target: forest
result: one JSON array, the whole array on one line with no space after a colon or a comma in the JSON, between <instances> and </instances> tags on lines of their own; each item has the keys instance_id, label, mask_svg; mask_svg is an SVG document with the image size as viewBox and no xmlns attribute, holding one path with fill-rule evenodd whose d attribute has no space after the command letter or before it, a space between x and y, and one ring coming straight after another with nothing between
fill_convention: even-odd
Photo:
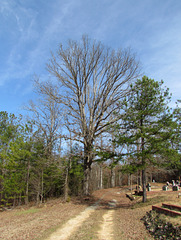
<instances>
[{"instance_id":1,"label":"forest","mask_svg":"<svg viewBox=\"0 0 181 240\"><path fill-rule=\"evenodd\" d=\"M56 55L52 54L51 60L47 65L48 74L52 76L50 80L42 80L37 77L34 81L34 87L37 97L36 101L31 100L25 107L25 114L16 116L4 111L0 111L0 207L16 206L34 201L38 204L50 198L64 196L65 201L69 201L72 196L87 196L94 190L111 187L134 184L142 185L143 191L143 202L146 202L146 184L154 180L161 181L178 180L181 175L181 115L180 100L175 103L175 107L171 108L171 94L163 81L157 81L141 74L139 62L130 49L113 50L96 41L92 41L87 36L83 36L81 42L69 41L66 47L60 45Z\"/></svg>"}]
</instances>

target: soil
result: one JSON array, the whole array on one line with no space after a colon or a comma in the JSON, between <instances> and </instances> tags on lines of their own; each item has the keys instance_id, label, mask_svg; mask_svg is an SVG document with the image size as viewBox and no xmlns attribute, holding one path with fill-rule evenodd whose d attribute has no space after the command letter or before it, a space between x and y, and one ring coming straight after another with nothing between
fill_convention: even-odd
<instances>
[{"instance_id":1,"label":"soil","mask_svg":"<svg viewBox=\"0 0 181 240\"><path fill-rule=\"evenodd\" d=\"M151 210L152 204L143 205L135 208L135 203L141 199L140 197L133 201L132 201L126 197L126 193L130 192L128 188L114 188L95 191L91 197L82 199L72 199L70 203L65 203L60 199L52 200L39 206L23 207L10 210L0 213L0 239L7 240L58 240L63 239L86 240L90 239L99 240L114 240L145 239L149 240L153 239L146 230L141 218L145 215L146 212ZM178 198L178 192L160 192L156 188L156 191L148 192L148 198L151 198L155 195L164 195L171 196L172 203L178 200L181 205L181 198Z\"/></svg>"},{"instance_id":2,"label":"soil","mask_svg":"<svg viewBox=\"0 0 181 240\"><path fill-rule=\"evenodd\" d=\"M113 215L115 214L115 210L109 210L111 211L106 211L108 212L103 215L103 221L101 225L100 226L100 231L98 233L98 239L107 239L114 240L113 227Z\"/></svg>"}]
</instances>

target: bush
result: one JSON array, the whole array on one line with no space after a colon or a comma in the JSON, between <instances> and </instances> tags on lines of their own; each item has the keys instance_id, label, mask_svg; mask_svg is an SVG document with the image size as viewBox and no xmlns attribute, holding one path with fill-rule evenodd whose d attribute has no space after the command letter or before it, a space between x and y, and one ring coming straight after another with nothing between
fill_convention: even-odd
<instances>
[{"instance_id":1,"label":"bush","mask_svg":"<svg viewBox=\"0 0 181 240\"><path fill-rule=\"evenodd\" d=\"M155 239L166 240L179 240L181 235L181 226L175 226L171 223L166 221L159 216L161 215L152 210L152 211L146 213L146 215L141 219L143 220L147 230L153 235Z\"/></svg>"}]
</instances>

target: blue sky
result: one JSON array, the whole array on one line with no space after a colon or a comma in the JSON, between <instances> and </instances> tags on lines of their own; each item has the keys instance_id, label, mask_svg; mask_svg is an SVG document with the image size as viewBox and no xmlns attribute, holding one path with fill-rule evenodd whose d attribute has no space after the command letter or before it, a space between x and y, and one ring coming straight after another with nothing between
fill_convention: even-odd
<instances>
[{"instance_id":1,"label":"blue sky","mask_svg":"<svg viewBox=\"0 0 181 240\"><path fill-rule=\"evenodd\" d=\"M21 106L36 97L33 91L32 84L32 80L35 74L46 80L48 74L45 69L47 63L51 56L50 51L56 52L60 43L66 44L68 39L79 40L84 33L93 39L99 40L104 44L113 48L122 48L131 47L142 64L142 71L150 78L157 80L164 80L165 84L173 95L173 102L181 98L181 0L45 0L0 0L0 111L5 111L16 114L22 113Z\"/></svg>"}]
</instances>

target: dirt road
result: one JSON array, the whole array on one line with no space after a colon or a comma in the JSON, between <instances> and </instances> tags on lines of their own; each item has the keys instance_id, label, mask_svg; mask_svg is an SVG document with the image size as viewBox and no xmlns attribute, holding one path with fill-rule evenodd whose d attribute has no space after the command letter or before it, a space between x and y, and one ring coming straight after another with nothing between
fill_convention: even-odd
<instances>
[{"instance_id":1,"label":"dirt road","mask_svg":"<svg viewBox=\"0 0 181 240\"><path fill-rule=\"evenodd\" d=\"M47 240L77 240L75 239L81 240L86 239L84 240L92 239L99 240L138 239L152 239L152 237L146 232L143 224L140 219L145 213L146 208L141 211L135 209L131 209L132 202L126 198L124 191L120 191L120 189L109 189L95 192L94 196L97 201L92 207L87 208L80 214L74 218L65 223L62 227L48 237Z\"/></svg>"},{"instance_id":2,"label":"dirt road","mask_svg":"<svg viewBox=\"0 0 181 240\"><path fill-rule=\"evenodd\" d=\"M0 213L0 239L7 240L75 240L87 240L91 239L98 240L115 240L144 239L151 240L152 238L146 231L142 221L140 220L145 214L145 212L150 210L151 206L139 209L132 209L131 206L132 202L126 197L123 189L116 188L114 189L109 189L97 191L93 194L94 199L87 199L84 203L80 204L80 202L68 203L64 204L58 200L51 201L39 208L18 209L7 212ZM93 201L89 208L85 203Z\"/></svg>"}]
</instances>

